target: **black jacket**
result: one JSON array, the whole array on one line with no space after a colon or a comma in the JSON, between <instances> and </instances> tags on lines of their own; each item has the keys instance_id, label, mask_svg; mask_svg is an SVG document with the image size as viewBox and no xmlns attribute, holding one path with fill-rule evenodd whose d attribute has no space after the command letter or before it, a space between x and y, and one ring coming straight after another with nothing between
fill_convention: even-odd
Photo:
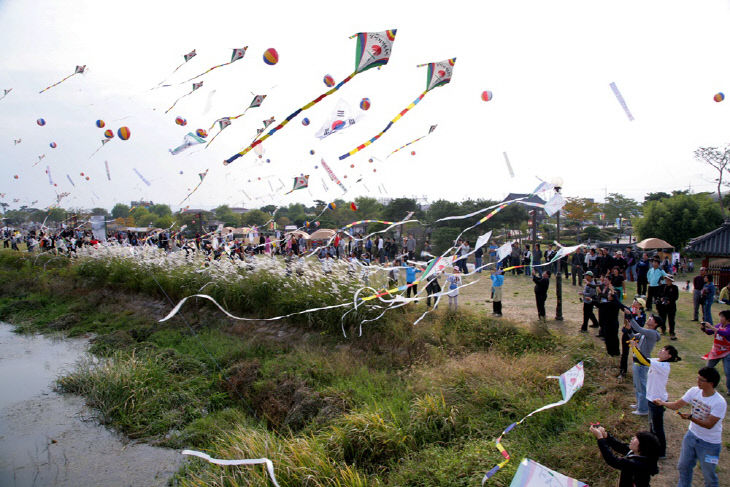
<instances>
[{"instance_id":1,"label":"black jacket","mask_svg":"<svg viewBox=\"0 0 730 487\"><path fill-rule=\"evenodd\" d=\"M533 276L533 280L535 284L534 291L536 296L546 297L547 296L550 280L549 278L545 278Z\"/></svg>"},{"instance_id":2,"label":"black jacket","mask_svg":"<svg viewBox=\"0 0 730 487\"><path fill-rule=\"evenodd\" d=\"M607 438L599 439L598 444L599 448L604 459L608 465L621 471L619 483L619 487L650 487L650 477L658 473L656 461L657 460L635 454L630 450L629 445L621 442L609 435ZM624 455L623 457L617 457L612 450Z\"/></svg>"}]
</instances>

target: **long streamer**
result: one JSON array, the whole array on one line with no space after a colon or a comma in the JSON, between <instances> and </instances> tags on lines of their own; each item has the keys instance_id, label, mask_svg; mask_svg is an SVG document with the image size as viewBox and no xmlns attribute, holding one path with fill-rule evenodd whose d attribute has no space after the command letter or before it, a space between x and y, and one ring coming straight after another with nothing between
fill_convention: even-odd
<instances>
[{"instance_id":1,"label":"long streamer","mask_svg":"<svg viewBox=\"0 0 730 487\"><path fill-rule=\"evenodd\" d=\"M615 82L611 82L609 85L617 99L619 103L622 107L628 117L629 121L633 121L634 118L627 105L621 93L617 87Z\"/></svg>"},{"instance_id":2,"label":"long streamer","mask_svg":"<svg viewBox=\"0 0 730 487\"><path fill-rule=\"evenodd\" d=\"M265 465L270 478L275 487L279 487L274 474L274 469L273 462L267 458L231 460L218 459L210 457L208 454L193 450L182 450L183 455L195 456L214 464L226 466L245 465L256 465L261 464Z\"/></svg>"},{"instance_id":3,"label":"long streamer","mask_svg":"<svg viewBox=\"0 0 730 487\"><path fill-rule=\"evenodd\" d=\"M39 93L40 94L62 83L77 74L83 74L86 68L86 64L82 66L76 66L74 73L73 73L69 75L57 82L41 90Z\"/></svg>"},{"instance_id":4,"label":"long streamer","mask_svg":"<svg viewBox=\"0 0 730 487\"><path fill-rule=\"evenodd\" d=\"M187 80L183 81L178 84L183 84L187 82L191 81L200 77L215 69L229 65L240 59L244 57L247 50L248 46L242 47L244 48L233 49L231 61L214 66L199 74Z\"/></svg>"},{"instance_id":5,"label":"long streamer","mask_svg":"<svg viewBox=\"0 0 730 487\"><path fill-rule=\"evenodd\" d=\"M435 129L436 129L437 125L432 125L427 134L409 142L402 146L394 150L387 156L386 155L386 159L388 158L395 153L403 149L408 146L417 142L431 134Z\"/></svg>"},{"instance_id":6,"label":"long streamer","mask_svg":"<svg viewBox=\"0 0 730 487\"><path fill-rule=\"evenodd\" d=\"M172 85L163 85L169 78L190 60L197 55L195 48L189 53L183 55L185 61L175 68L168 76L156 86L151 89L152 90L162 87L167 87Z\"/></svg>"},{"instance_id":7,"label":"long streamer","mask_svg":"<svg viewBox=\"0 0 730 487\"><path fill-rule=\"evenodd\" d=\"M198 89L203 86L204 81L202 81L198 83L193 83L192 90L189 92L181 96L177 99L175 101L165 112L166 113L173 109L180 100L188 96Z\"/></svg>"},{"instance_id":8,"label":"long streamer","mask_svg":"<svg viewBox=\"0 0 730 487\"><path fill-rule=\"evenodd\" d=\"M135 168L133 168L133 170L138 176L147 186L151 186L151 183Z\"/></svg>"}]
</instances>

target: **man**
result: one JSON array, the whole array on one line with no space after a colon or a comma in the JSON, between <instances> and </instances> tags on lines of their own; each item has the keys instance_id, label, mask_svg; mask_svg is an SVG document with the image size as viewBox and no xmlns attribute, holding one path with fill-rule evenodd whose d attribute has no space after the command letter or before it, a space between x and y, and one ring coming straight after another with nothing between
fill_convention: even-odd
<instances>
[{"instance_id":1,"label":"man","mask_svg":"<svg viewBox=\"0 0 730 487\"><path fill-rule=\"evenodd\" d=\"M525 244L524 252L523 250L522 255L522 265L526 267L524 267L526 277L530 277L532 273L532 255L529 244Z\"/></svg>"},{"instance_id":2,"label":"man","mask_svg":"<svg viewBox=\"0 0 730 487\"><path fill-rule=\"evenodd\" d=\"M512 245L512 250L510 256L509 266L514 267L520 265L521 257L521 253L520 248L518 242L514 242ZM523 273L521 268L516 269L512 268L512 275Z\"/></svg>"},{"instance_id":3,"label":"man","mask_svg":"<svg viewBox=\"0 0 730 487\"><path fill-rule=\"evenodd\" d=\"M416 244L416 240L413 235L414 234L409 234L408 240L407 240L406 244L406 248L408 255L408 259L412 261L415 257Z\"/></svg>"},{"instance_id":4,"label":"man","mask_svg":"<svg viewBox=\"0 0 730 487\"><path fill-rule=\"evenodd\" d=\"M595 328L599 326L596 318L593 312L593 309L596 296L596 285L593 279L593 271L587 271L584 279L585 283L583 291L578 294L582 296L583 304L583 321L580 332L586 333L589 319L592 323L591 327Z\"/></svg>"},{"instance_id":5,"label":"man","mask_svg":"<svg viewBox=\"0 0 730 487\"><path fill-rule=\"evenodd\" d=\"M584 270L583 267L585 258L585 254L583 250L583 247L579 247L576 252L575 251L571 257L571 265L572 285L576 287L576 282L581 283L583 280L583 274Z\"/></svg>"},{"instance_id":6,"label":"man","mask_svg":"<svg viewBox=\"0 0 730 487\"><path fill-rule=\"evenodd\" d=\"M546 321L545 301L546 301L550 280L551 272L548 270L544 271L541 276L537 270L533 270L533 281L535 284L534 290L538 314L538 320L544 322Z\"/></svg>"},{"instance_id":7,"label":"man","mask_svg":"<svg viewBox=\"0 0 730 487\"><path fill-rule=\"evenodd\" d=\"M677 410L686 405L691 405L691 413L678 413L681 418L689 421L688 430L683 440L678 464L679 480L677 487L691 487L694 467L699 459L706 487L719 487L719 479L715 470L719 460L719 455L722 448L722 420L725 416L727 408L726 400L715 390L720 380L720 375L714 368L704 367L698 371L697 386L689 389L682 398L672 402L668 402L657 399L653 403L673 410Z\"/></svg>"},{"instance_id":8,"label":"man","mask_svg":"<svg viewBox=\"0 0 730 487\"><path fill-rule=\"evenodd\" d=\"M699 275L694 277L693 282L693 317L692 321L699 321L698 317L699 317L698 313L700 305L701 292L704 286L704 277L707 271L706 267L701 267Z\"/></svg>"},{"instance_id":9,"label":"man","mask_svg":"<svg viewBox=\"0 0 730 487\"><path fill-rule=\"evenodd\" d=\"M659 289L657 299L657 310L665 323L668 321L671 340L676 340L675 330L676 304L679 297L679 289L675 284L672 276L667 275ZM666 335L666 328L662 327L662 333Z\"/></svg>"},{"instance_id":10,"label":"man","mask_svg":"<svg viewBox=\"0 0 730 487\"><path fill-rule=\"evenodd\" d=\"M647 283L648 285L647 276L648 271L651 267L651 264L648 259L648 255L643 252L641 260L637 262L636 268L637 278L637 294L641 296L647 296Z\"/></svg>"},{"instance_id":11,"label":"man","mask_svg":"<svg viewBox=\"0 0 730 487\"><path fill-rule=\"evenodd\" d=\"M637 256L635 252L633 251L631 246L626 247L626 263L627 261L626 276L627 280L634 282L636 279L636 272Z\"/></svg>"},{"instance_id":12,"label":"man","mask_svg":"<svg viewBox=\"0 0 730 487\"><path fill-rule=\"evenodd\" d=\"M483 247L479 247L474 253L475 261L475 269L477 273L481 273L482 271L481 266L482 268L483 252Z\"/></svg>"},{"instance_id":13,"label":"man","mask_svg":"<svg viewBox=\"0 0 730 487\"><path fill-rule=\"evenodd\" d=\"M625 309L625 317L627 321L626 326L630 328L639 338L637 347L642 357L646 362L652 353L655 344L659 341L660 336L656 329L658 326L663 325L662 317L655 315L649 316L643 329L636 321L632 315L630 309ZM646 388L649 366L641 364L640 359L635 356L633 359L633 380L636 400L635 409L632 414L643 416L648 416L648 404L646 396Z\"/></svg>"},{"instance_id":14,"label":"man","mask_svg":"<svg viewBox=\"0 0 730 487\"><path fill-rule=\"evenodd\" d=\"M547 263L552 261L555 256L556 256L557 252L554 248L554 244L548 244L548 249L544 253L544 262ZM549 266L552 272L559 272L558 263L554 262Z\"/></svg>"},{"instance_id":15,"label":"man","mask_svg":"<svg viewBox=\"0 0 730 487\"><path fill-rule=\"evenodd\" d=\"M586 269L592 272L594 276L597 272L596 261L597 257L595 248L591 248L585 257L585 269Z\"/></svg>"},{"instance_id":16,"label":"man","mask_svg":"<svg viewBox=\"0 0 730 487\"><path fill-rule=\"evenodd\" d=\"M652 301L657 298L659 290L660 280L669 275L662 269L660 269L660 259L656 256L652 261L652 266L647 273L648 288L647 299L647 311L652 311Z\"/></svg>"}]
</instances>

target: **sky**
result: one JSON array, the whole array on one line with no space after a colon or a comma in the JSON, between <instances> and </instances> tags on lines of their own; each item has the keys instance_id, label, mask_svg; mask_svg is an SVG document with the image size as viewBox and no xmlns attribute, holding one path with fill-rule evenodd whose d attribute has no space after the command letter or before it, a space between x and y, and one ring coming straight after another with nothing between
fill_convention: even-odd
<instances>
[{"instance_id":1,"label":"sky","mask_svg":"<svg viewBox=\"0 0 730 487\"><path fill-rule=\"evenodd\" d=\"M194 2L179 0L104 2L93 0L0 0L0 90L13 89L0 103L0 196L11 208L26 205L45 207L55 203L57 193L70 192L60 205L67 208L107 207L140 199L168 203L173 207L258 206L369 197L416 197L428 200L501 199L511 192L530 192L540 181L561 177L564 195L602 200L606 193L620 193L640 201L648 192L677 190L713 191L713 170L694 159L693 151L702 146L722 146L730 141L730 98L717 104L712 97L719 92L730 94L730 65L726 64L730 10L729 1L574 1L388 2L382 5L284 0L271 4L238 1ZM249 144L264 120L274 116L277 122L326 91L325 74L340 82L354 70L356 41L351 34L398 29L388 65L365 71L264 142L262 159L252 152L225 167L221 162ZM451 83L432 90L373 145L341 162L337 157L371 138L426 89L426 68L416 65L457 57ZM197 146L173 157L169 152L192 130L210 127L215 119L240 114L256 93L268 95L263 104L237 120L207 149ZM314 134L330 117L341 99L360 117L355 125L320 141ZM244 59L201 76L203 87L179 101L170 113L163 113L179 97L191 90L192 82L181 83L213 66L229 61L233 48L249 46ZM115 138L98 151L104 131L94 126L97 119L105 120L107 129L130 128L130 140ZM199 54L168 79L174 86L151 90L177 67L192 48ZM88 70L39 95L38 91L72 73L76 65L86 65ZM310 188L286 194L299 174L310 174ZM636 120L630 121L608 85L616 84ZM328 179L320 160L325 160L347 189L346 194ZM261 57L267 48L276 48L280 62L270 67ZM425 134L437 123L434 133L386 159L391 151ZM190 199L184 200L206 169L209 175ZM368 111L358 109L364 96L372 102ZM479 95L490 90L494 99L484 103ZM507 169L503 153L508 153L515 177ZM188 120L185 128L174 124L178 115ZM134 168L151 184L141 182Z\"/></svg>"}]
</instances>

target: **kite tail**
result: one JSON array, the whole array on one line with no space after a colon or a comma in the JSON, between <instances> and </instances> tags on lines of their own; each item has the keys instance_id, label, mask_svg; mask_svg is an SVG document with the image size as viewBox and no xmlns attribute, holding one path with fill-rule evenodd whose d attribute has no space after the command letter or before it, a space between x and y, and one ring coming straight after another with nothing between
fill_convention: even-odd
<instances>
[{"instance_id":1,"label":"kite tail","mask_svg":"<svg viewBox=\"0 0 730 487\"><path fill-rule=\"evenodd\" d=\"M60 84L76 74L78 74L75 72L70 75L55 83L45 88L38 93L40 94Z\"/></svg>"},{"instance_id":2,"label":"kite tail","mask_svg":"<svg viewBox=\"0 0 730 487\"><path fill-rule=\"evenodd\" d=\"M401 118L411 109L416 105L424 98L428 91L425 91L409 105L390 121L386 127L378 134L369 140L347 153L340 156L338 160L342 160L358 152L368 146L379 139L385 132L389 130L391 126L395 123Z\"/></svg>"},{"instance_id":3,"label":"kite tail","mask_svg":"<svg viewBox=\"0 0 730 487\"><path fill-rule=\"evenodd\" d=\"M232 62L228 62L218 65L212 67L200 74L180 83L178 83L179 85L184 84L188 82L198 78L217 68L225 66L231 64L236 61L230 61Z\"/></svg>"},{"instance_id":4,"label":"kite tail","mask_svg":"<svg viewBox=\"0 0 730 487\"><path fill-rule=\"evenodd\" d=\"M398 148L393 151L387 156L386 155L386 159L390 157L393 154L412 144L417 142L426 137L429 134L422 136Z\"/></svg>"},{"instance_id":5,"label":"kite tail","mask_svg":"<svg viewBox=\"0 0 730 487\"><path fill-rule=\"evenodd\" d=\"M90 159L97 153L98 153L100 149L101 151L101 148L103 148L105 144L101 144L103 145L97 149L93 152L89 158Z\"/></svg>"},{"instance_id":6,"label":"kite tail","mask_svg":"<svg viewBox=\"0 0 730 487\"><path fill-rule=\"evenodd\" d=\"M185 94L178 98L165 112L165 114L166 114L175 107L176 104L183 98L191 94L193 91L190 92Z\"/></svg>"},{"instance_id":7,"label":"kite tail","mask_svg":"<svg viewBox=\"0 0 730 487\"><path fill-rule=\"evenodd\" d=\"M221 129L216 135L212 137L210 141L206 144L205 148L207 149L218 136L222 133L224 129Z\"/></svg>"},{"instance_id":8,"label":"kite tail","mask_svg":"<svg viewBox=\"0 0 730 487\"><path fill-rule=\"evenodd\" d=\"M328 96L340 89L343 85L351 80L358 72L354 72L334 86L334 87L321 95L302 107L298 109L291 114L283 121L264 135L250 144L240 152L236 154L224 161L224 165L230 164L238 158L246 154L257 145L261 143L286 125L303 111L307 110Z\"/></svg>"},{"instance_id":9,"label":"kite tail","mask_svg":"<svg viewBox=\"0 0 730 487\"><path fill-rule=\"evenodd\" d=\"M184 65L187 61L186 61L182 63L177 67L164 79L154 87L150 89L150 91L163 87L168 87L172 85L163 85L168 79Z\"/></svg>"},{"instance_id":10,"label":"kite tail","mask_svg":"<svg viewBox=\"0 0 730 487\"><path fill-rule=\"evenodd\" d=\"M195 193L202 184L203 181L201 180L191 192L180 202L178 206L182 205L182 204L190 198L191 195Z\"/></svg>"}]
</instances>

